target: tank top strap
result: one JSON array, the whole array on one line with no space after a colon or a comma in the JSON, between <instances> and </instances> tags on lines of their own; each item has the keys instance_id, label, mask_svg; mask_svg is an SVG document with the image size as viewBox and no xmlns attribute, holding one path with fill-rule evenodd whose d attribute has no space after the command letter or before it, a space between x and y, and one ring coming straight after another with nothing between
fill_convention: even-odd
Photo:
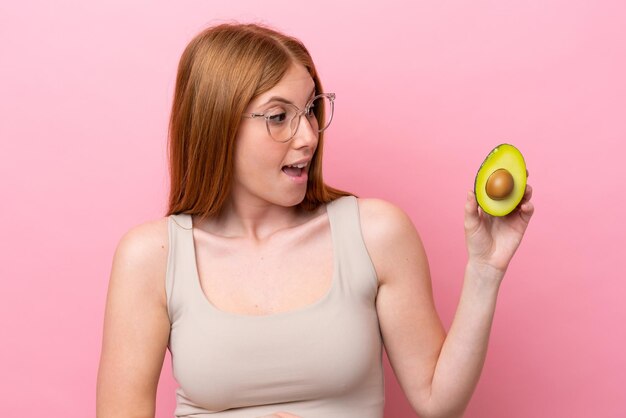
<instances>
[{"instance_id":1,"label":"tank top strap","mask_svg":"<svg viewBox=\"0 0 626 418\"><path fill-rule=\"evenodd\" d=\"M366 247L362 234L357 197L353 196L344 196L331 202L326 206L332 231L334 250L339 270L340 284L343 290L353 294L362 294L366 295L377 292L378 286L378 279L372 262Z\"/></svg>"},{"instance_id":2,"label":"tank top strap","mask_svg":"<svg viewBox=\"0 0 626 418\"><path fill-rule=\"evenodd\" d=\"M193 239L192 219L190 214L171 214L168 219L169 248L165 282L166 286L167 308L170 321L173 324L183 309L189 306L188 303L194 300L193 293L195 289L192 281L195 275L195 251Z\"/></svg>"},{"instance_id":3,"label":"tank top strap","mask_svg":"<svg viewBox=\"0 0 626 418\"><path fill-rule=\"evenodd\" d=\"M355 296L365 304L371 303L371 298L376 296L378 286L378 282L375 270L362 236L357 198L353 196L344 196L327 204L327 211L331 229L337 284L340 297ZM198 279L191 214L171 214L168 219L169 248L165 282L168 314L171 324L175 324L182 315L192 312L206 304Z\"/></svg>"}]
</instances>

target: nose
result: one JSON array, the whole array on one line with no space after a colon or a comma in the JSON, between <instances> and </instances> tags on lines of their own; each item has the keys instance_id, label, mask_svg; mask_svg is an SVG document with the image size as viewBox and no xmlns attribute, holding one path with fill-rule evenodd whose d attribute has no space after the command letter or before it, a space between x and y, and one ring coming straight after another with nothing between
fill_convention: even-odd
<instances>
[{"instance_id":1,"label":"nose","mask_svg":"<svg viewBox=\"0 0 626 418\"><path fill-rule=\"evenodd\" d=\"M313 147L316 146L319 138L319 133L309 120L306 115L300 115L296 132L293 138L292 137L292 142L296 148L299 148L307 146Z\"/></svg>"}]
</instances>

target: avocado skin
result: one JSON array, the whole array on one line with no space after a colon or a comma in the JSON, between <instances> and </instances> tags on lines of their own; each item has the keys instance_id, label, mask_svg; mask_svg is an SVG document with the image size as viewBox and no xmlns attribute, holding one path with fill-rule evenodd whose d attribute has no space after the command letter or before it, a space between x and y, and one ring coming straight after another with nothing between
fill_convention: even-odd
<instances>
[{"instance_id":1,"label":"avocado skin","mask_svg":"<svg viewBox=\"0 0 626 418\"><path fill-rule=\"evenodd\" d=\"M527 180L526 171L526 164L522 154L515 146L507 143L503 143L492 149L482 163L476 175L474 183L474 190L477 202L484 211L493 216L505 216L513 211L521 201L524 195ZM485 190L486 181L493 172L500 168L504 168L510 172L514 180L514 187L509 197L502 200L494 200L489 197Z\"/></svg>"}]
</instances>

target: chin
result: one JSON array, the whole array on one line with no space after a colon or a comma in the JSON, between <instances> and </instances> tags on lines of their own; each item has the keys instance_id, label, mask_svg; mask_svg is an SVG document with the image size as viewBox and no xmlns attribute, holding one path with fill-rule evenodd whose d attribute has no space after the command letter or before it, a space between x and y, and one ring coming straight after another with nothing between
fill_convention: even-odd
<instances>
[{"instance_id":1,"label":"chin","mask_svg":"<svg viewBox=\"0 0 626 418\"><path fill-rule=\"evenodd\" d=\"M298 205L303 202L304 199L306 195L306 190L304 193L290 197L285 196L281 199L279 204L282 206L287 207L293 207Z\"/></svg>"}]
</instances>

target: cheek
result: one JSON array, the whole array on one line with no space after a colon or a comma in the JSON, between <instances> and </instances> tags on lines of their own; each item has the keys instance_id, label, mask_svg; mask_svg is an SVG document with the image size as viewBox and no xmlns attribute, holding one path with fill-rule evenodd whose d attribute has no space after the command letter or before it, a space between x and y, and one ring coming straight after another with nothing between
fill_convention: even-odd
<instances>
[{"instance_id":1,"label":"cheek","mask_svg":"<svg viewBox=\"0 0 626 418\"><path fill-rule=\"evenodd\" d=\"M280 169L282 158L284 153L276 147L274 143L269 141L258 132L256 134L243 131L241 135L237 139L237 147L235 153L235 175L242 181L246 183L277 175Z\"/></svg>"},{"instance_id":2,"label":"cheek","mask_svg":"<svg viewBox=\"0 0 626 418\"><path fill-rule=\"evenodd\" d=\"M272 164L271 159L262 152L257 152L246 150L240 153L239 154L235 161L235 173L240 176L245 177L249 181L253 181L256 179L260 179L272 174L271 171L275 168L275 164Z\"/></svg>"}]
</instances>

